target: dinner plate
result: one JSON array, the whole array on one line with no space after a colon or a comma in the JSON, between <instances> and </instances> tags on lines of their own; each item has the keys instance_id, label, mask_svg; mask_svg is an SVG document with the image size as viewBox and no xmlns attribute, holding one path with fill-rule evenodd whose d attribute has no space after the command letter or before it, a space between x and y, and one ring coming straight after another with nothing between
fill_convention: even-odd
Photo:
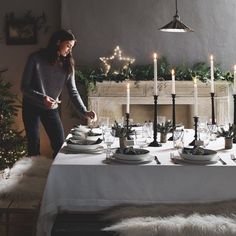
<instances>
[{"instance_id":1,"label":"dinner plate","mask_svg":"<svg viewBox=\"0 0 236 236\"><path fill-rule=\"evenodd\" d=\"M135 150L144 152L141 154L129 154L119 153L115 152L113 155L114 158L119 160L136 161L141 161L146 159L150 154L149 155L149 150L143 149L133 149Z\"/></svg>"},{"instance_id":2,"label":"dinner plate","mask_svg":"<svg viewBox=\"0 0 236 236\"><path fill-rule=\"evenodd\" d=\"M149 155L145 157L147 158L140 160L129 160L125 159L127 160L123 159L125 160L121 159L118 159L113 155L111 158L112 161L125 164L130 164L135 165L140 164L144 164L152 162L154 160L153 156Z\"/></svg>"},{"instance_id":3,"label":"dinner plate","mask_svg":"<svg viewBox=\"0 0 236 236\"><path fill-rule=\"evenodd\" d=\"M102 141L101 139L97 139L97 141L85 140L80 140L69 138L67 141L67 145L70 149L79 150L85 150L89 149L90 150L98 148L98 147Z\"/></svg>"},{"instance_id":4,"label":"dinner plate","mask_svg":"<svg viewBox=\"0 0 236 236\"><path fill-rule=\"evenodd\" d=\"M218 162L219 161L219 157L217 155L214 159L208 160L199 160L185 159L179 156L176 156L171 158L174 163L175 163L175 162L180 164L183 163L198 165L205 165L214 164Z\"/></svg>"},{"instance_id":5,"label":"dinner plate","mask_svg":"<svg viewBox=\"0 0 236 236\"><path fill-rule=\"evenodd\" d=\"M189 153L183 153L183 150L181 150L179 151L179 155L184 159L186 159L192 161L208 161L215 160L216 156L217 156L217 152L213 150L205 149L204 151L208 154L198 154L196 155ZM193 149L189 149L190 153L191 151ZM186 147L185 149L188 151L188 150Z\"/></svg>"},{"instance_id":6,"label":"dinner plate","mask_svg":"<svg viewBox=\"0 0 236 236\"><path fill-rule=\"evenodd\" d=\"M104 148L103 146L99 146L95 149L77 149L71 148L67 146L64 146L63 149L64 150L67 152L77 154L75 153L80 153L95 154L99 154L104 152Z\"/></svg>"}]
</instances>

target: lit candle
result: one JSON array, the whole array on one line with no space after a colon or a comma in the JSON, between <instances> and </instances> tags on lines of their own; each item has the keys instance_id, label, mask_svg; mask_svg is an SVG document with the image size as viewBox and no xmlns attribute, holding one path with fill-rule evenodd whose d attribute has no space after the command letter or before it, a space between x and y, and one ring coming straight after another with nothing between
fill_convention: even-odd
<instances>
[{"instance_id":1,"label":"lit candle","mask_svg":"<svg viewBox=\"0 0 236 236\"><path fill-rule=\"evenodd\" d=\"M194 116L197 117L198 115L198 95L197 84L197 80L198 79L194 78Z\"/></svg>"},{"instance_id":2,"label":"lit candle","mask_svg":"<svg viewBox=\"0 0 236 236\"><path fill-rule=\"evenodd\" d=\"M127 102L126 113L130 113L130 86L128 82L127 84Z\"/></svg>"},{"instance_id":3,"label":"lit candle","mask_svg":"<svg viewBox=\"0 0 236 236\"><path fill-rule=\"evenodd\" d=\"M157 95L157 55L155 52L153 56L154 56L154 95Z\"/></svg>"},{"instance_id":4,"label":"lit candle","mask_svg":"<svg viewBox=\"0 0 236 236\"><path fill-rule=\"evenodd\" d=\"M236 65L234 65L234 89L233 93L236 94Z\"/></svg>"},{"instance_id":5,"label":"lit candle","mask_svg":"<svg viewBox=\"0 0 236 236\"><path fill-rule=\"evenodd\" d=\"M214 66L213 55L211 55L210 58L210 64L211 78L211 93L214 93Z\"/></svg>"},{"instance_id":6,"label":"lit candle","mask_svg":"<svg viewBox=\"0 0 236 236\"><path fill-rule=\"evenodd\" d=\"M172 78L172 94L175 94L175 70L173 69L171 70Z\"/></svg>"}]
</instances>

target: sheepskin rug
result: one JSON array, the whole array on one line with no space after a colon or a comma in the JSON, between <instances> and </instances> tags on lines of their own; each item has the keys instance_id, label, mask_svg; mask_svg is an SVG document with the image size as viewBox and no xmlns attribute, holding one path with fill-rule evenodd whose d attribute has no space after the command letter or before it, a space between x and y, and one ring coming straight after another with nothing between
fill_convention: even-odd
<instances>
[{"instance_id":1,"label":"sheepskin rug","mask_svg":"<svg viewBox=\"0 0 236 236\"><path fill-rule=\"evenodd\" d=\"M0 199L2 200L6 199L19 200L19 201L24 200L24 201L41 199L42 197L44 188L46 183L47 177L52 161L52 159L40 156L41 157L25 157L16 162L10 170L8 178L4 178L4 171L2 171L2 175L0 178Z\"/></svg>"},{"instance_id":2,"label":"sheepskin rug","mask_svg":"<svg viewBox=\"0 0 236 236\"><path fill-rule=\"evenodd\" d=\"M162 205L140 206L121 206L108 212L106 217L116 223L103 229L106 231L115 231L120 236L236 236L236 200L231 200L233 201L199 204L170 204Z\"/></svg>"}]
</instances>

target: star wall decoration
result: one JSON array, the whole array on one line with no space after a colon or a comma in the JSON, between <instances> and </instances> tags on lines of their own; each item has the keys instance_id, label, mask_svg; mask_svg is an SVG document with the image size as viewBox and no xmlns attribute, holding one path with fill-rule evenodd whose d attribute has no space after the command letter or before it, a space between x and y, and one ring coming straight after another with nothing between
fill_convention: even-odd
<instances>
[{"instance_id":1,"label":"star wall decoration","mask_svg":"<svg viewBox=\"0 0 236 236\"><path fill-rule=\"evenodd\" d=\"M116 46L116 47L112 56L108 57L100 57L100 60L104 63L105 69L105 74L108 74L108 72L110 73L119 74L131 64L136 60L134 58L126 57L122 56L122 51L121 51L119 46Z\"/></svg>"}]
</instances>

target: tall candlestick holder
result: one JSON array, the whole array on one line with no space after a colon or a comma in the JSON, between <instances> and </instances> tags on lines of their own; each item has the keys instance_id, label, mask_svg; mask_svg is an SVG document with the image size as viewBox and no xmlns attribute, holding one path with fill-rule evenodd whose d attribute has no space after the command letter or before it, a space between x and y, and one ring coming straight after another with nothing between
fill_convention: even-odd
<instances>
[{"instance_id":1,"label":"tall candlestick holder","mask_svg":"<svg viewBox=\"0 0 236 236\"><path fill-rule=\"evenodd\" d=\"M234 102L234 119L233 124L236 125L236 94L233 94ZM233 143L236 143L236 134L234 134Z\"/></svg>"},{"instance_id":2,"label":"tall candlestick holder","mask_svg":"<svg viewBox=\"0 0 236 236\"><path fill-rule=\"evenodd\" d=\"M167 140L172 141L173 141L173 133L176 128L176 122L175 107L175 100L176 94L171 94L172 96L172 136Z\"/></svg>"},{"instance_id":3,"label":"tall candlestick holder","mask_svg":"<svg viewBox=\"0 0 236 236\"><path fill-rule=\"evenodd\" d=\"M194 116L194 131L195 129L194 140L188 145L193 146L199 146L197 145L198 139L198 133L197 135L198 123L199 117L198 116Z\"/></svg>"},{"instance_id":4,"label":"tall candlestick holder","mask_svg":"<svg viewBox=\"0 0 236 236\"><path fill-rule=\"evenodd\" d=\"M216 124L215 117L214 104L214 94L216 93L210 93L211 95L211 99L212 113L212 124Z\"/></svg>"},{"instance_id":5,"label":"tall candlestick holder","mask_svg":"<svg viewBox=\"0 0 236 236\"><path fill-rule=\"evenodd\" d=\"M125 113L126 121L126 136L127 140L130 140L131 139L129 135L129 129L130 131L129 126L129 113Z\"/></svg>"},{"instance_id":6,"label":"tall candlestick holder","mask_svg":"<svg viewBox=\"0 0 236 236\"><path fill-rule=\"evenodd\" d=\"M157 137L157 103L158 95L154 95L154 115L153 130L153 140L154 138L153 142L152 142L148 145L154 147L158 147L162 146L159 142L158 144Z\"/></svg>"}]
</instances>

